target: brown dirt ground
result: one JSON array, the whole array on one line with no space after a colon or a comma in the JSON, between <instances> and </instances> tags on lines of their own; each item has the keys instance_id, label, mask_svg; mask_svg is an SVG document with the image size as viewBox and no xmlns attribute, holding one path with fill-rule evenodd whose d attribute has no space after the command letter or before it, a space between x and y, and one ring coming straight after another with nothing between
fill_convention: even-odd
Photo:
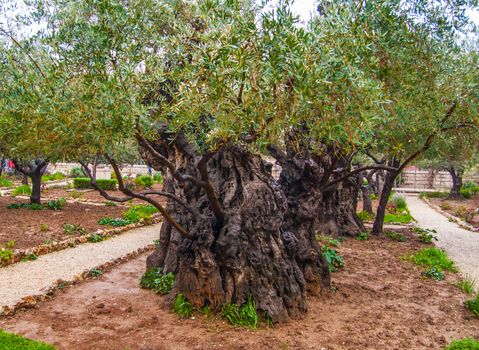
<instances>
[{"instance_id":1,"label":"brown dirt ground","mask_svg":"<svg viewBox=\"0 0 479 350\"><path fill-rule=\"evenodd\" d=\"M47 240L57 241L67 239L72 236L64 233L63 229L63 225L67 223L78 225L92 232L105 227L98 224L98 220L104 217L120 217L125 210L124 206L120 207L91 205L80 203L67 203L62 211L49 210L7 209L7 204L16 203L28 202L28 200L15 198L5 196L0 198L0 244L13 240L15 241L15 248L31 248L42 244ZM48 231L40 231L40 224L48 224Z\"/></svg>"},{"instance_id":2,"label":"brown dirt ground","mask_svg":"<svg viewBox=\"0 0 479 350\"><path fill-rule=\"evenodd\" d=\"M339 249L345 259L346 267L333 275L333 284L338 291L318 298L309 297L309 312L302 318L269 328L264 326L255 331L231 327L222 320L197 314L194 319L181 320L163 307L164 298L138 287L138 279L144 271L145 256L130 261L97 279L86 281L82 284L65 288L57 293L53 300L40 304L34 309L20 312L9 318L0 320L0 328L29 337L53 343L60 349L121 349L161 350L165 349L336 349L441 349L453 339L471 336L479 338L479 319L474 317L464 308L463 303L467 298L454 284L459 276L447 273L446 280L438 282L420 277L422 270L403 260L402 257L425 246L408 234L410 240L400 243L384 239L374 238L368 241L346 240Z\"/></svg>"},{"instance_id":3,"label":"brown dirt ground","mask_svg":"<svg viewBox=\"0 0 479 350\"><path fill-rule=\"evenodd\" d=\"M479 208L479 195L475 194L469 199L464 199L454 200L439 198L430 198L429 201L433 204L440 207L445 211L452 215L458 217L456 211L459 207L463 207L469 210L474 211ZM479 214L476 214L473 219L468 223L475 227L479 229ZM446 209L442 206L446 203L451 207ZM465 220L462 217L461 220Z\"/></svg>"},{"instance_id":4,"label":"brown dirt ground","mask_svg":"<svg viewBox=\"0 0 479 350\"><path fill-rule=\"evenodd\" d=\"M80 190L61 188L47 188L42 191L42 196L45 198L58 198L63 197L69 199L73 198L82 201L105 203L107 200L98 193L100 192L93 190ZM116 197L125 197L120 191L109 191L109 194ZM160 191L162 188L162 184L155 183L151 189ZM135 199L131 201L134 204L145 203L140 200Z\"/></svg>"}]
</instances>

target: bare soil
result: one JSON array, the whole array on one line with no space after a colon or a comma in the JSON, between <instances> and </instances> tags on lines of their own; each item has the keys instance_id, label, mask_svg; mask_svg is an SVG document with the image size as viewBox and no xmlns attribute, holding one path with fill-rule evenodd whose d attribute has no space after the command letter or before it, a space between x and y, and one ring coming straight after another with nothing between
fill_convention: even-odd
<instances>
[{"instance_id":1,"label":"bare soil","mask_svg":"<svg viewBox=\"0 0 479 350\"><path fill-rule=\"evenodd\" d=\"M14 239L15 243L15 248L21 249L34 247L45 243L45 240L58 241L75 236L64 233L63 224L70 224L79 225L90 233L104 227L98 224L99 219L106 217L120 217L125 210L124 206L89 205L82 203L67 203L62 210L55 210L7 209L7 205L14 203L28 203L28 200L5 196L0 198L0 245ZM47 225L48 230L42 232L41 225Z\"/></svg>"},{"instance_id":2,"label":"bare soil","mask_svg":"<svg viewBox=\"0 0 479 350\"><path fill-rule=\"evenodd\" d=\"M461 199L455 200L440 198L430 198L429 201L433 204L439 207L450 214L459 218L464 221L466 217L459 215L466 210L470 212L476 211L479 207L479 195L475 194L469 199ZM479 229L479 214L475 214L472 218L472 220L466 220L469 224Z\"/></svg>"},{"instance_id":3,"label":"bare soil","mask_svg":"<svg viewBox=\"0 0 479 350\"><path fill-rule=\"evenodd\" d=\"M95 190L84 190L65 188L45 188L42 192L42 197L46 199L60 198L62 197L68 199L75 199L79 201L93 202L104 203L108 200L101 196L99 192ZM109 194L116 197L124 197L124 194L119 191L108 191ZM151 189L161 191L163 185L155 183ZM131 203L136 204L145 203L142 201L137 199L133 199Z\"/></svg>"},{"instance_id":4,"label":"bare soil","mask_svg":"<svg viewBox=\"0 0 479 350\"><path fill-rule=\"evenodd\" d=\"M0 328L52 343L60 349L150 349L336 349L441 349L453 339L471 336L479 338L479 319L473 317L462 305L467 298L454 284L459 276L447 273L446 280L438 282L421 277L421 269L402 259L405 254L410 254L425 246L416 240L414 234L407 233L409 240L405 242L396 242L383 238L373 238L368 241L347 240L338 249L345 258L345 268L333 274L334 292L320 297L309 297L309 313L302 318L269 328L264 326L255 331L231 327L222 319L195 314L195 319L182 320L164 308L165 298L138 287L138 280L144 270L146 256L142 256L116 268L97 279L86 281L79 285L68 287L57 293L53 300L38 305L35 309L19 312L14 316L0 320Z\"/></svg>"}]
</instances>

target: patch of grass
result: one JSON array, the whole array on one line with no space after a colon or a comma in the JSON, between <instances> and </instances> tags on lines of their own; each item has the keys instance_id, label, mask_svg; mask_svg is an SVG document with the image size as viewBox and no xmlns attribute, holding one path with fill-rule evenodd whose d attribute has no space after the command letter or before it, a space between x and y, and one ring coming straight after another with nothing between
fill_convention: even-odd
<instances>
[{"instance_id":1,"label":"patch of grass","mask_svg":"<svg viewBox=\"0 0 479 350\"><path fill-rule=\"evenodd\" d=\"M421 192L419 196L421 198L445 198L448 196L448 192L434 191L432 192Z\"/></svg>"},{"instance_id":2,"label":"patch of grass","mask_svg":"<svg viewBox=\"0 0 479 350\"><path fill-rule=\"evenodd\" d=\"M479 317L479 292L478 292L473 299L468 300L464 302L465 307L470 311L474 316Z\"/></svg>"},{"instance_id":3,"label":"patch of grass","mask_svg":"<svg viewBox=\"0 0 479 350\"><path fill-rule=\"evenodd\" d=\"M362 241L365 241L369 239L369 232L363 232L359 233L356 237L355 236L356 240Z\"/></svg>"},{"instance_id":4,"label":"patch of grass","mask_svg":"<svg viewBox=\"0 0 479 350\"><path fill-rule=\"evenodd\" d=\"M375 216L365 211L360 211L362 212L357 213L358 218L363 222L367 222L372 220L374 217Z\"/></svg>"},{"instance_id":5,"label":"patch of grass","mask_svg":"<svg viewBox=\"0 0 479 350\"><path fill-rule=\"evenodd\" d=\"M116 218L106 217L101 219L97 222L101 225L107 225L117 227L119 227L128 225L132 223L130 220L126 220L121 218Z\"/></svg>"},{"instance_id":6,"label":"patch of grass","mask_svg":"<svg viewBox=\"0 0 479 350\"><path fill-rule=\"evenodd\" d=\"M182 318L188 318L192 316L193 310L193 306L185 297L182 293L179 293L176 297L171 306L172 311L177 314Z\"/></svg>"},{"instance_id":7,"label":"patch of grass","mask_svg":"<svg viewBox=\"0 0 479 350\"><path fill-rule=\"evenodd\" d=\"M475 281L475 280L468 277L469 276L464 276L461 280L456 283L456 285L460 290L469 295L471 295L474 293Z\"/></svg>"},{"instance_id":8,"label":"patch of grass","mask_svg":"<svg viewBox=\"0 0 479 350\"><path fill-rule=\"evenodd\" d=\"M397 209L397 210L402 211L407 210L407 204L406 200L403 196L395 195L394 194L392 201Z\"/></svg>"},{"instance_id":9,"label":"patch of grass","mask_svg":"<svg viewBox=\"0 0 479 350\"><path fill-rule=\"evenodd\" d=\"M478 341L471 337L467 338L465 338L457 340L452 341L450 345L443 349L446 350L479 350L479 341Z\"/></svg>"},{"instance_id":10,"label":"patch of grass","mask_svg":"<svg viewBox=\"0 0 479 350\"><path fill-rule=\"evenodd\" d=\"M249 296L246 303L240 306L236 304L230 304L224 305L221 313L228 321L228 322L234 326L244 326L252 329L256 329L259 324L259 318L257 314L255 304L251 296Z\"/></svg>"},{"instance_id":11,"label":"patch of grass","mask_svg":"<svg viewBox=\"0 0 479 350\"><path fill-rule=\"evenodd\" d=\"M387 213L385 216L384 223L389 223L406 224L410 223L413 219L413 218L410 214L406 212L406 213L395 214Z\"/></svg>"},{"instance_id":12,"label":"patch of grass","mask_svg":"<svg viewBox=\"0 0 479 350\"><path fill-rule=\"evenodd\" d=\"M443 272L439 269L433 267L433 268L430 269L423 272L422 273L423 276L439 281L440 280L444 280L445 276Z\"/></svg>"},{"instance_id":13,"label":"patch of grass","mask_svg":"<svg viewBox=\"0 0 479 350\"><path fill-rule=\"evenodd\" d=\"M392 240L397 241L403 242L408 240L407 239L404 235L403 235L397 232L391 231L384 231L384 235Z\"/></svg>"},{"instance_id":14,"label":"patch of grass","mask_svg":"<svg viewBox=\"0 0 479 350\"><path fill-rule=\"evenodd\" d=\"M71 191L70 193L69 191L69 196L74 199L78 199L84 196L84 193L83 192L75 191Z\"/></svg>"},{"instance_id":15,"label":"patch of grass","mask_svg":"<svg viewBox=\"0 0 479 350\"><path fill-rule=\"evenodd\" d=\"M140 280L140 287L144 288L151 289L158 294L168 294L173 287L175 280L174 274L170 272L166 274L163 274L161 267L156 269L151 269L147 270Z\"/></svg>"},{"instance_id":16,"label":"patch of grass","mask_svg":"<svg viewBox=\"0 0 479 350\"><path fill-rule=\"evenodd\" d=\"M34 341L14 334L7 333L0 329L0 350L55 350L54 346L41 342Z\"/></svg>"},{"instance_id":17,"label":"patch of grass","mask_svg":"<svg viewBox=\"0 0 479 350\"><path fill-rule=\"evenodd\" d=\"M328 263L330 271L333 272L340 268L344 267L344 260L342 256L335 250L327 246L323 246L322 249L323 254L325 258Z\"/></svg>"},{"instance_id":18,"label":"patch of grass","mask_svg":"<svg viewBox=\"0 0 479 350\"><path fill-rule=\"evenodd\" d=\"M419 240L424 243L432 243L432 240L438 240L436 236L433 234L436 234L438 232L434 229L423 229L419 227L415 227L414 226L413 231L419 235Z\"/></svg>"},{"instance_id":19,"label":"patch of grass","mask_svg":"<svg viewBox=\"0 0 479 350\"><path fill-rule=\"evenodd\" d=\"M55 173L43 175L42 177L42 181L44 182L49 181L54 181L61 180L65 178L65 177L66 176L59 172L55 172Z\"/></svg>"},{"instance_id":20,"label":"patch of grass","mask_svg":"<svg viewBox=\"0 0 479 350\"><path fill-rule=\"evenodd\" d=\"M92 234L88 239L89 242L93 243L97 243L105 240L109 238L100 234Z\"/></svg>"},{"instance_id":21,"label":"patch of grass","mask_svg":"<svg viewBox=\"0 0 479 350\"><path fill-rule=\"evenodd\" d=\"M14 197L21 195L25 195L30 196L32 193L30 186L26 185L21 185L17 187L12 191L11 195Z\"/></svg>"},{"instance_id":22,"label":"patch of grass","mask_svg":"<svg viewBox=\"0 0 479 350\"><path fill-rule=\"evenodd\" d=\"M431 248L424 248L414 255L406 257L407 260L411 260L413 262L417 265L426 266L433 268L433 267L440 270L445 270L453 272L457 272L457 268L455 266L453 261L448 258L445 252L437 248L433 247Z\"/></svg>"},{"instance_id":23,"label":"patch of grass","mask_svg":"<svg viewBox=\"0 0 479 350\"><path fill-rule=\"evenodd\" d=\"M158 213L158 209L151 205L147 204L142 204L138 205L135 205L131 207L124 213L123 214L123 219L128 220L132 223L136 223L141 221L150 219L157 211Z\"/></svg>"}]
</instances>

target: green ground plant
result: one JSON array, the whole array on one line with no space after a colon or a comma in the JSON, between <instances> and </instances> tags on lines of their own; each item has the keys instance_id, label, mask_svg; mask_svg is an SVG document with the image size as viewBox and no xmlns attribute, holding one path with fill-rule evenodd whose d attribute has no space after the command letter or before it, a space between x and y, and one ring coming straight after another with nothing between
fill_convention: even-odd
<instances>
[{"instance_id":1,"label":"green ground plant","mask_svg":"<svg viewBox=\"0 0 479 350\"><path fill-rule=\"evenodd\" d=\"M123 219L130 221L130 223L135 223L139 222L143 220L149 220L154 214L158 212L158 209L153 206L154 205L146 204L138 204L140 205L135 205L130 207L124 214L123 212Z\"/></svg>"},{"instance_id":2,"label":"green ground plant","mask_svg":"<svg viewBox=\"0 0 479 350\"><path fill-rule=\"evenodd\" d=\"M99 277L103 274L102 270L101 270L97 268L92 268L90 271L90 275L94 277Z\"/></svg>"},{"instance_id":3,"label":"green ground plant","mask_svg":"<svg viewBox=\"0 0 479 350\"><path fill-rule=\"evenodd\" d=\"M369 232L363 232L359 233L356 237L355 236L356 240L362 241L365 241L369 239Z\"/></svg>"},{"instance_id":4,"label":"green ground plant","mask_svg":"<svg viewBox=\"0 0 479 350\"><path fill-rule=\"evenodd\" d=\"M179 293L175 298L171 306L172 311L177 314L182 318L187 318L192 316L193 312L193 306L185 297L182 293Z\"/></svg>"},{"instance_id":5,"label":"green ground plant","mask_svg":"<svg viewBox=\"0 0 479 350\"><path fill-rule=\"evenodd\" d=\"M88 239L89 242L93 243L97 243L105 240L109 238L100 234L92 234Z\"/></svg>"},{"instance_id":6,"label":"green ground plant","mask_svg":"<svg viewBox=\"0 0 479 350\"><path fill-rule=\"evenodd\" d=\"M163 177L161 173L159 172L158 172L154 175L154 179L157 183L162 184L163 182Z\"/></svg>"},{"instance_id":7,"label":"green ground plant","mask_svg":"<svg viewBox=\"0 0 479 350\"><path fill-rule=\"evenodd\" d=\"M341 243L341 239L336 239L329 236L317 235L316 238L319 242L320 241L325 245L330 246L339 247ZM341 238L343 238L342 236Z\"/></svg>"},{"instance_id":8,"label":"green ground plant","mask_svg":"<svg viewBox=\"0 0 479 350\"><path fill-rule=\"evenodd\" d=\"M78 199L84 196L84 193L83 192L75 191L71 191L70 193L69 191L69 196L74 199Z\"/></svg>"},{"instance_id":9,"label":"green ground plant","mask_svg":"<svg viewBox=\"0 0 479 350\"><path fill-rule=\"evenodd\" d=\"M17 187L12 191L11 195L14 197L21 195L26 195L30 196L32 193L30 186L26 185L21 185Z\"/></svg>"},{"instance_id":10,"label":"green ground plant","mask_svg":"<svg viewBox=\"0 0 479 350\"><path fill-rule=\"evenodd\" d=\"M433 240L438 240L436 236L433 234L437 234L437 231L434 229L424 229L417 226L413 228L413 231L419 235L419 240L424 243L428 244L432 243Z\"/></svg>"},{"instance_id":11,"label":"green ground plant","mask_svg":"<svg viewBox=\"0 0 479 350\"><path fill-rule=\"evenodd\" d=\"M370 221L374 219L374 214L371 214L365 211L360 211L362 212L357 213L358 218L363 222L367 222Z\"/></svg>"},{"instance_id":12,"label":"green ground plant","mask_svg":"<svg viewBox=\"0 0 479 350\"><path fill-rule=\"evenodd\" d=\"M479 350L479 341L478 341L471 337L467 337L469 338L460 339L452 341L450 345L443 349L446 350Z\"/></svg>"},{"instance_id":13,"label":"green ground plant","mask_svg":"<svg viewBox=\"0 0 479 350\"><path fill-rule=\"evenodd\" d=\"M421 192L419 196L421 198L445 198L449 195L448 192L434 191L432 192Z\"/></svg>"},{"instance_id":14,"label":"green ground plant","mask_svg":"<svg viewBox=\"0 0 479 350\"><path fill-rule=\"evenodd\" d=\"M424 266L437 269L442 271L444 270L453 272L457 272L454 262L448 258L445 252L435 247L431 248L424 248L414 255L408 256L407 255L406 259L411 261L417 265Z\"/></svg>"},{"instance_id":15,"label":"green ground plant","mask_svg":"<svg viewBox=\"0 0 479 350\"><path fill-rule=\"evenodd\" d=\"M45 232L49 230L49 228L48 224L40 224L40 228L39 226L41 232Z\"/></svg>"},{"instance_id":16,"label":"green ground plant","mask_svg":"<svg viewBox=\"0 0 479 350\"><path fill-rule=\"evenodd\" d=\"M57 199L48 201L44 206L45 207L48 209L53 210L59 210L63 209L66 204L67 203L65 198L62 197L62 198Z\"/></svg>"},{"instance_id":17,"label":"green ground plant","mask_svg":"<svg viewBox=\"0 0 479 350\"><path fill-rule=\"evenodd\" d=\"M236 326L243 326L247 327L251 329L256 329L259 325L260 321L258 316L256 310L255 304L252 297L249 295L247 302L241 306L236 304L228 304L223 307L221 314L224 318L226 318L231 325Z\"/></svg>"},{"instance_id":18,"label":"green ground plant","mask_svg":"<svg viewBox=\"0 0 479 350\"><path fill-rule=\"evenodd\" d=\"M434 267L432 268L427 270L423 272L422 273L423 276L436 280L437 281L446 279L444 274L441 270Z\"/></svg>"},{"instance_id":19,"label":"green ground plant","mask_svg":"<svg viewBox=\"0 0 479 350\"><path fill-rule=\"evenodd\" d=\"M107 225L111 226L116 227L126 226L132 223L130 220L126 220L121 218L117 218L105 217L106 218L102 218L97 222L101 225Z\"/></svg>"},{"instance_id":20,"label":"green ground plant","mask_svg":"<svg viewBox=\"0 0 479 350\"><path fill-rule=\"evenodd\" d=\"M334 272L338 269L344 267L344 260L342 256L334 249L331 249L333 248L327 246L323 246L322 249L323 254L325 258L328 263L330 271Z\"/></svg>"},{"instance_id":21,"label":"green ground plant","mask_svg":"<svg viewBox=\"0 0 479 350\"><path fill-rule=\"evenodd\" d=\"M163 274L161 267L154 269L150 269L145 272L140 279L140 287L153 290L156 294L168 294L173 287L175 280L174 274L170 272L166 274Z\"/></svg>"},{"instance_id":22,"label":"green ground plant","mask_svg":"<svg viewBox=\"0 0 479 350\"><path fill-rule=\"evenodd\" d=\"M384 231L384 235L392 240L402 242L407 241L407 238L403 235L400 233L392 231Z\"/></svg>"},{"instance_id":23,"label":"green ground plant","mask_svg":"<svg viewBox=\"0 0 479 350\"><path fill-rule=\"evenodd\" d=\"M83 235L87 234L88 233L87 230L79 225L67 223L66 222L63 226L64 233L70 235L76 234Z\"/></svg>"},{"instance_id":24,"label":"green ground plant","mask_svg":"<svg viewBox=\"0 0 479 350\"><path fill-rule=\"evenodd\" d=\"M65 178L65 175L60 172L55 172L55 173L43 175L42 177L42 181L44 182L51 181L56 181L61 180Z\"/></svg>"},{"instance_id":25,"label":"green ground plant","mask_svg":"<svg viewBox=\"0 0 479 350\"><path fill-rule=\"evenodd\" d=\"M475 280L467 276L464 276L463 278L456 283L456 285L460 290L469 295L471 295L474 293L475 281Z\"/></svg>"},{"instance_id":26,"label":"green ground plant","mask_svg":"<svg viewBox=\"0 0 479 350\"><path fill-rule=\"evenodd\" d=\"M450 204L446 202L445 202L441 204L440 207L443 210L450 210L452 208Z\"/></svg>"},{"instance_id":27,"label":"green ground plant","mask_svg":"<svg viewBox=\"0 0 479 350\"><path fill-rule=\"evenodd\" d=\"M7 188L12 186L13 184L13 182L8 179L7 179L5 175L1 175L3 176L0 176L0 187L7 187Z\"/></svg>"},{"instance_id":28,"label":"green ground plant","mask_svg":"<svg viewBox=\"0 0 479 350\"><path fill-rule=\"evenodd\" d=\"M414 219L413 218L409 213L405 213L395 214L387 213L385 216L384 223L388 223L405 224L411 223Z\"/></svg>"},{"instance_id":29,"label":"green ground plant","mask_svg":"<svg viewBox=\"0 0 479 350\"><path fill-rule=\"evenodd\" d=\"M35 341L13 334L7 333L0 329L0 350L55 350L54 346L41 342Z\"/></svg>"},{"instance_id":30,"label":"green ground plant","mask_svg":"<svg viewBox=\"0 0 479 350\"><path fill-rule=\"evenodd\" d=\"M473 298L464 302L465 307L475 316L479 318L479 291Z\"/></svg>"}]
</instances>

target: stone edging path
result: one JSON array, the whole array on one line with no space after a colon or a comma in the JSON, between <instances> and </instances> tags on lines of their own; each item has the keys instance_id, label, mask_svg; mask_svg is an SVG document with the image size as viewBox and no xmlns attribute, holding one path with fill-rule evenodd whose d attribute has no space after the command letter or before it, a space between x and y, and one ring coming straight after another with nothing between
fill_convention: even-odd
<instances>
[{"instance_id":1,"label":"stone edging path","mask_svg":"<svg viewBox=\"0 0 479 350\"><path fill-rule=\"evenodd\" d=\"M423 228L436 229L438 241L435 243L438 247L444 249L449 256L456 264L463 275L476 281L476 290L479 286L479 233L470 231L460 227L455 222L450 222L448 218L437 212L416 196L408 195L406 198L409 208L412 214L417 221L417 226Z\"/></svg>"},{"instance_id":2,"label":"stone edging path","mask_svg":"<svg viewBox=\"0 0 479 350\"><path fill-rule=\"evenodd\" d=\"M154 240L158 239L161 223L131 230L103 242L83 244L75 247L41 256L37 260L24 262L8 266L0 269L0 315L10 313L31 299L33 305L41 296L48 295L57 286L59 281L64 282L72 282L80 280L84 277L86 271L109 263L125 257L134 255L152 244Z\"/></svg>"}]
</instances>

